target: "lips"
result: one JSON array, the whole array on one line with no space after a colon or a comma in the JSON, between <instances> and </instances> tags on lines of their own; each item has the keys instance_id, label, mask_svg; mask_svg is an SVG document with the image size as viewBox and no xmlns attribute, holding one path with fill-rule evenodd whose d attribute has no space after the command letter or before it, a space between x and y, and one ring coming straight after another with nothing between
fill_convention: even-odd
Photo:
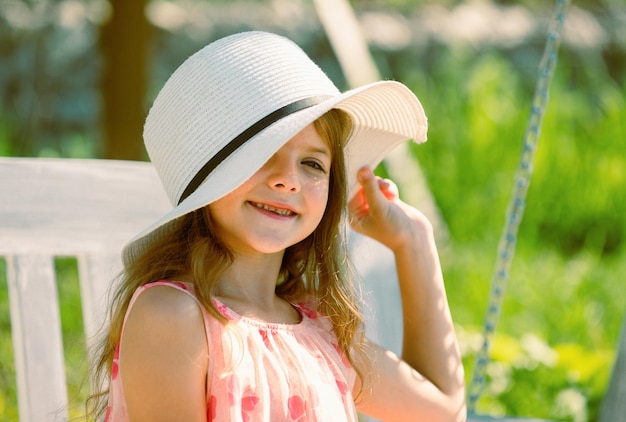
<instances>
[{"instance_id":1,"label":"lips","mask_svg":"<svg viewBox=\"0 0 626 422\"><path fill-rule=\"evenodd\" d=\"M294 216L297 214L293 211L289 209L285 208L276 207L265 204L249 201L250 204L259 209L274 213L278 215L287 217Z\"/></svg>"}]
</instances>

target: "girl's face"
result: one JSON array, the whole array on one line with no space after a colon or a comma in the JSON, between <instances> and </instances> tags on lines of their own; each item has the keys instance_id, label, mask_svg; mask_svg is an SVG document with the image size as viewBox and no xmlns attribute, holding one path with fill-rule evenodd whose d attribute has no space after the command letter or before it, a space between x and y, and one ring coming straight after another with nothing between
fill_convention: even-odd
<instances>
[{"instance_id":1,"label":"girl's face","mask_svg":"<svg viewBox=\"0 0 626 422\"><path fill-rule=\"evenodd\" d=\"M215 227L216 236L237 254L248 252L272 253L281 252L288 247L304 239L314 231L323 217L328 199L330 172L332 158L329 146L319 135L312 124L298 133L270 158L261 168L239 187L222 198L208 205Z\"/></svg>"}]
</instances>

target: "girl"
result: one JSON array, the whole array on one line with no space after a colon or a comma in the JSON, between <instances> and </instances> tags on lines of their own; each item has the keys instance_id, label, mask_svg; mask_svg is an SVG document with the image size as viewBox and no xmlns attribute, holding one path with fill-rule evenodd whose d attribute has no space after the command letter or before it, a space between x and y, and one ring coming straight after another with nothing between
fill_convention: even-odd
<instances>
[{"instance_id":1,"label":"girl","mask_svg":"<svg viewBox=\"0 0 626 422\"><path fill-rule=\"evenodd\" d=\"M463 371L446 297L431 225L419 211L400 201L394 184L374 176L371 169L400 141L425 141L426 119L419 101L402 83L381 81L341 94L323 72L292 42L270 33L248 32L220 39L194 54L174 72L157 97L146 120L143 140L173 205L172 211L131 240L123 250L124 273L113 303L110 328L102 344L96 379L109 379L109 390L92 398L108 421L358 421L358 411L387 421L457 421L465 419ZM405 334L401 359L366 339L347 263L342 225L346 209L352 228L388 246L394 253L402 297Z\"/></svg>"}]
</instances>

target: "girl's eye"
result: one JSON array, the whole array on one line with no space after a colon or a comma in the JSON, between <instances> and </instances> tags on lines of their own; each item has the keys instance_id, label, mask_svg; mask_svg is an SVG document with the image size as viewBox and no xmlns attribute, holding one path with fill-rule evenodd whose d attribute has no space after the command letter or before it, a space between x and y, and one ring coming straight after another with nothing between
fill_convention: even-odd
<instances>
[{"instance_id":1,"label":"girl's eye","mask_svg":"<svg viewBox=\"0 0 626 422\"><path fill-rule=\"evenodd\" d=\"M303 161L303 164L310 167L315 170L320 171L325 173L326 171L323 164L316 160L307 160Z\"/></svg>"}]
</instances>

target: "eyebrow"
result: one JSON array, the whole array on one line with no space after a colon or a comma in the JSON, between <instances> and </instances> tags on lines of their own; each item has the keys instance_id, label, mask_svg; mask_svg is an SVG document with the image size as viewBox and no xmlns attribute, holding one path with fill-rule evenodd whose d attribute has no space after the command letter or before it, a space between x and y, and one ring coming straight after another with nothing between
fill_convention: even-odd
<instances>
[{"instance_id":1,"label":"eyebrow","mask_svg":"<svg viewBox=\"0 0 626 422\"><path fill-rule=\"evenodd\" d=\"M330 148L322 147L312 147L308 148L308 151L314 153L318 153L326 155L330 157L332 156L332 154L330 150Z\"/></svg>"}]
</instances>

